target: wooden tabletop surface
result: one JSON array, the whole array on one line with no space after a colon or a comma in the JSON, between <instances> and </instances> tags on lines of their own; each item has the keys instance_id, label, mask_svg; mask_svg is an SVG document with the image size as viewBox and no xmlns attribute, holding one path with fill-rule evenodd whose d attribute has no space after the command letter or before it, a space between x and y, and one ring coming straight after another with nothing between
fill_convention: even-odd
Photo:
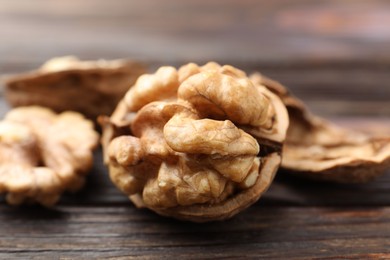
<instances>
[{"instance_id":1,"label":"wooden tabletop surface","mask_svg":"<svg viewBox=\"0 0 390 260\"><path fill-rule=\"evenodd\" d=\"M34 0L14 1L0 0L0 69L1 77L35 68L51 57L72 54L85 59L110 58L133 58L147 63L152 70L163 64L178 66L189 61L201 63L211 60L234 65L250 72L258 70L282 82L306 102L312 110L345 126L370 132L390 133L390 1L381 0L365 1L335 0L331 1L285 0L266 1L244 0L236 1L192 0L188 1L170 0L139 1L111 0L64 1ZM51 209L35 206L11 207L0 201L0 258L85 258L126 257L179 259L212 258L337 259L390 259L390 172L368 184L342 185L312 182L292 177L280 171L269 190L255 205L228 221L203 224L194 224L161 217L147 210L136 209L110 182L105 168L101 162L101 151L97 151L94 166L85 188L80 193L64 196L58 205ZM9 109L0 93L0 116Z\"/></svg>"}]
</instances>

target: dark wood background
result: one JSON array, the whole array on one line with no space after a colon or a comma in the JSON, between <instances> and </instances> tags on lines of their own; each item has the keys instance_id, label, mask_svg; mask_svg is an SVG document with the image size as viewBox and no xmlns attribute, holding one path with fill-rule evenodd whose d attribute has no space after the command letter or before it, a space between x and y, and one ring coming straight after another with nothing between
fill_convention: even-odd
<instances>
[{"instance_id":1,"label":"dark wood background","mask_svg":"<svg viewBox=\"0 0 390 260\"><path fill-rule=\"evenodd\" d=\"M233 1L198 0L184 1L174 0L134 1L116 0L108 1L98 0L76 1L25 0L15 1L0 0L0 67L1 77L35 68L51 57L72 54L85 59L108 58L133 58L149 64L152 70L163 64L178 65L191 61L202 63L212 60L237 66L249 72L259 70L285 84L297 95L307 102L312 110L343 125L372 132L390 133L390 0L358 1L341 0L335 1L284 0L264 1L247 0ZM205 224L194 224L163 218L147 210L138 210L110 184L98 150L95 165L84 190L77 194L64 196L60 203L52 209L37 207L11 207L0 201L0 258L103 258L107 257L170 258L232 258L321 259L346 258L351 259L390 258L390 172L371 183L362 185L340 185L311 182L294 178L280 172L268 192L253 206L229 221ZM4 100L0 95L0 115L4 114L8 108Z\"/></svg>"}]
</instances>

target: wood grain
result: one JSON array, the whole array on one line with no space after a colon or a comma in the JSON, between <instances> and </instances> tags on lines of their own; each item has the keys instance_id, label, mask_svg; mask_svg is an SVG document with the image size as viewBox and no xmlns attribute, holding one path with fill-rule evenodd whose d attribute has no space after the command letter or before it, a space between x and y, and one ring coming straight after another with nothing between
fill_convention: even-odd
<instances>
[{"instance_id":1,"label":"wood grain","mask_svg":"<svg viewBox=\"0 0 390 260\"><path fill-rule=\"evenodd\" d=\"M105 1L99 0L53 2L49 0L23 1L14 1L0 0L0 37L8 42L0 48L0 56L3 64L8 61L16 62L21 61L40 62L53 56L68 54L75 54L84 57L122 57L126 56L163 62L218 60L228 60L248 62L276 62L284 64L293 61L363 61L369 59L373 61L388 61L390 57L388 46L390 42L390 34L388 27L390 20L390 4L387 0L357 1L340 0L336 1L280 0L268 1L242 0L238 3L234 0L221 1L199 0L180 1L174 0L154 0L150 1L122 0Z\"/></svg>"},{"instance_id":2,"label":"wood grain","mask_svg":"<svg viewBox=\"0 0 390 260\"><path fill-rule=\"evenodd\" d=\"M57 56L73 54L85 59L110 58L132 58L146 62L152 71L162 65L178 66L190 61L201 63L213 60L234 65L248 72L259 71L284 83L315 112L347 127L380 134L388 134L390 130L390 30L390 1L382 0L363 1L333 0L329 1L289 0L262 1L164 0L139 1L115 0L109 1L97 0L75 1L26 0L14 1L0 0L0 80L10 75L37 68L47 59ZM180 259L208 258L327 259L390 259L390 171L370 184L340 185L307 181L279 172L269 190L255 205L229 221L204 224L181 222L161 217L147 210L138 210L113 186L101 161L101 151L97 150L95 163L85 188L77 194L66 194L53 210L32 206L10 207L0 198L0 258L75 259L103 258ZM0 88L0 118L8 110Z\"/></svg>"},{"instance_id":3,"label":"wood grain","mask_svg":"<svg viewBox=\"0 0 390 260\"><path fill-rule=\"evenodd\" d=\"M345 209L330 207L313 208L281 207L267 207L257 204L230 221L205 224L196 224L176 221L159 217L153 213L126 206L89 207L85 208L66 206L59 207L52 211L46 211L39 208L29 208L21 210L1 206L0 223L1 232L0 239L0 256L7 256L11 253L18 257L49 257L55 255L59 257L120 257L131 256L145 258L213 258L217 257L240 258L244 257L259 258L290 258L301 259L307 257L314 259L339 256L359 258L390 256L390 245L389 234L385 231L390 228L390 207L352 208Z\"/></svg>"}]
</instances>

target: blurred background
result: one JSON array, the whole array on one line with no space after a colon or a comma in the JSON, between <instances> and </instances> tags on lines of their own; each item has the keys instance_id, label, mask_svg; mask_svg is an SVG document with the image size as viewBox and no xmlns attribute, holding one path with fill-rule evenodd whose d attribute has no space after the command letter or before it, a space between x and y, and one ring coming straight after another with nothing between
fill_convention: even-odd
<instances>
[{"instance_id":1,"label":"blurred background","mask_svg":"<svg viewBox=\"0 0 390 260\"><path fill-rule=\"evenodd\" d=\"M379 117L389 120L390 116L390 1L380 0L365 1L335 0L331 1L287 0L260 1L250 0L228 0L224 1L204 0L154 0L150 1L120 0L51 1L47 0L0 0L0 73L4 76L36 68L51 57L74 54L82 59L113 58L128 58L142 61L149 65L151 70L166 64L178 66L190 61L202 64L211 60L236 66L250 72L258 70L288 86L295 94L305 100L315 112L332 117L345 115Z\"/></svg>"}]
</instances>

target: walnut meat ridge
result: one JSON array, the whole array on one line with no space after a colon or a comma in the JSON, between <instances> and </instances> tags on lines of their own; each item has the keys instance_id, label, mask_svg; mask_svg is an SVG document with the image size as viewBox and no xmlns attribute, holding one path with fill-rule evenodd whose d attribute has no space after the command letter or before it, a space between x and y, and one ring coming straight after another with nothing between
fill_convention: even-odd
<instances>
[{"instance_id":1,"label":"walnut meat ridge","mask_svg":"<svg viewBox=\"0 0 390 260\"><path fill-rule=\"evenodd\" d=\"M8 112L4 120L0 122L0 193L6 193L7 202L11 204L20 204L26 202L36 202L46 206L50 206L56 203L63 191L76 191L84 185L85 175L90 169L93 161L92 149L98 144L98 135L93 129L93 124L77 112L67 112L57 115L48 109L40 107L21 107Z\"/></svg>"},{"instance_id":2,"label":"walnut meat ridge","mask_svg":"<svg viewBox=\"0 0 390 260\"><path fill-rule=\"evenodd\" d=\"M124 60L116 60L108 61L104 60L90 61L81 61L74 57L70 56L50 59L39 69L31 72L13 76L7 79L5 93L8 101L13 107L36 105L48 107L58 112L69 111L67 110L78 111L94 121L100 115L110 115L119 101L128 89L145 70L141 64L135 62Z\"/></svg>"},{"instance_id":3,"label":"walnut meat ridge","mask_svg":"<svg viewBox=\"0 0 390 260\"><path fill-rule=\"evenodd\" d=\"M290 94L285 87L279 83L259 74L255 74L250 77L257 84L263 84L282 99L288 110L290 122L283 151L282 167L295 174L314 179L331 181L345 183L360 183L369 181L382 174L384 170L390 167L390 136L373 136L338 127L332 123L310 113L300 100Z\"/></svg>"},{"instance_id":4,"label":"walnut meat ridge","mask_svg":"<svg viewBox=\"0 0 390 260\"><path fill-rule=\"evenodd\" d=\"M229 218L255 202L269 186L281 161L280 153L288 125L287 111L279 98L260 84L253 84L247 77L245 73L231 66L221 66L215 63L209 63L202 67L190 63L177 70L172 67L162 67L154 74L141 76L119 104L111 118L103 117L99 118L103 128L103 144L106 164L108 164L111 179L121 191L125 193L139 207L147 207L162 215L200 222Z\"/></svg>"}]
</instances>

